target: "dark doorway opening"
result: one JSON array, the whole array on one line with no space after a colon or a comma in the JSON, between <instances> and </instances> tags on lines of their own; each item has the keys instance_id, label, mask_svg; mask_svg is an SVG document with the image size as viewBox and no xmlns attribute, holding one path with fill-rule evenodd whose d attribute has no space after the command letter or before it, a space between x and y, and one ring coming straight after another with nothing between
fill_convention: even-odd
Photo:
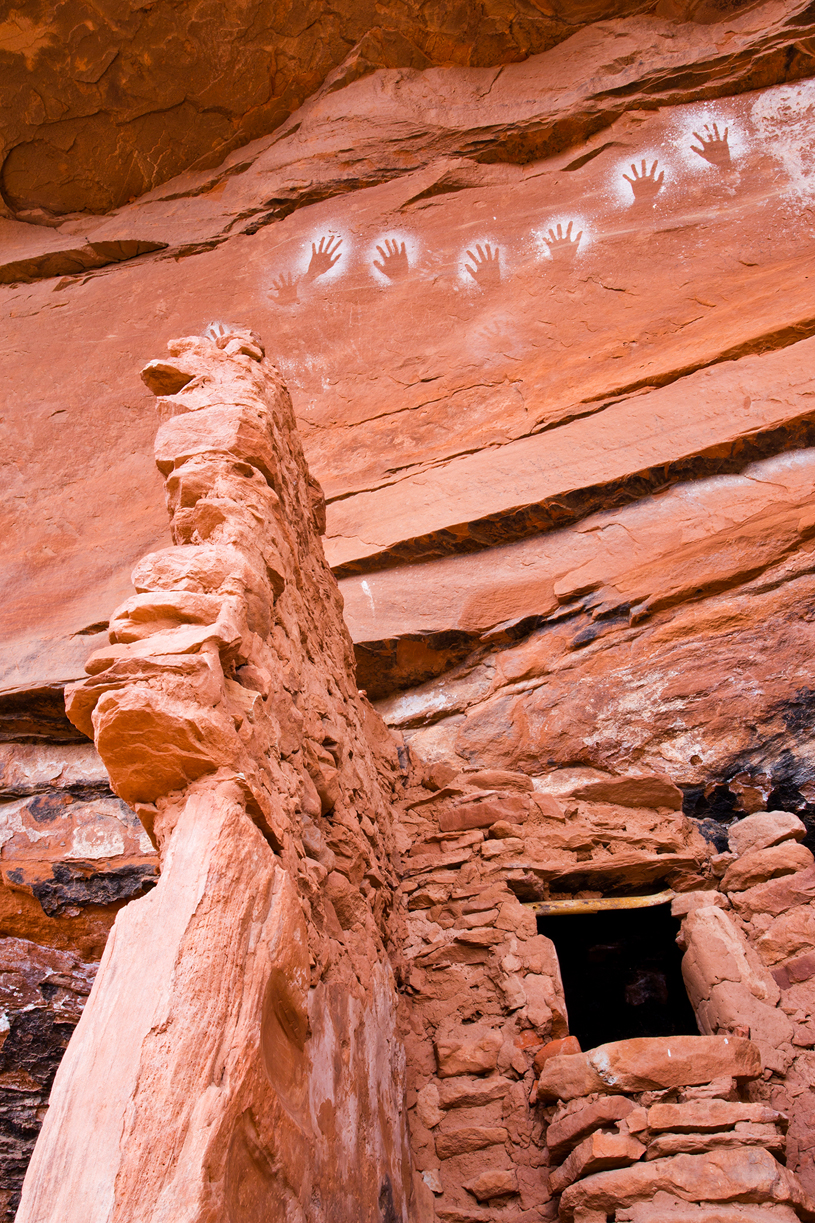
<instances>
[{"instance_id":1,"label":"dark doorway opening","mask_svg":"<svg viewBox=\"0 0 815 1223\"><path fill-rule=\"evenodd\" d=\"M584 1051L610 1041L635 1037L698 1034L696 1019L685 990L681 972L681 953L675 941L680 925L667 904L642 909L605 911L589 914L550 915L538 917L538 929L555 943L561 970L571 1033L577 1037Z\"/></svg>"}]
</instances>

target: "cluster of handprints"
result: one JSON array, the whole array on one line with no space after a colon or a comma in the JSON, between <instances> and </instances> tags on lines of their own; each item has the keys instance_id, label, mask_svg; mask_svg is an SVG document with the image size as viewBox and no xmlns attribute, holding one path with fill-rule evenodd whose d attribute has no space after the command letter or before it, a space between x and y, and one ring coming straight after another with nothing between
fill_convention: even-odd
<instances>
[{"instance_id":1,"label":"cluster of handprints","mask_svg":"<svg viewBox=\"0 0 815 1223\"><path fill-rule=\"evenodd\" d=\"M272 283L272 292L278 304L289 305L298 303L298 288L309 284L332 269L341 258L342 237L321 237L318 243L312 242L312 253L307 271L301 277L288 273L278 276ZM466 251L465 269L479 287L484 290L497 286L501 280L500 248L484 243ZM720 133L718 124L704 126L704 135L697 132L692 133L700 146L690 145L691 149L710 164L722 170L731 168L728 126ZM376 248L379 258L372 261L374 267L393 283L405 279L411 269L405 242L394 239L385 239ZM642 159L639 168L632 162L630 175L624 173L623 177L630 185L636 203L651 203L662 188L665 176L664 170L658 171L658 158L648 168L647 159ZM543 237L552 260L561 264L572 262L579 248L583 231L573 232L573 221L564 226L558 224Z\"/></svg>"}]
</instances>

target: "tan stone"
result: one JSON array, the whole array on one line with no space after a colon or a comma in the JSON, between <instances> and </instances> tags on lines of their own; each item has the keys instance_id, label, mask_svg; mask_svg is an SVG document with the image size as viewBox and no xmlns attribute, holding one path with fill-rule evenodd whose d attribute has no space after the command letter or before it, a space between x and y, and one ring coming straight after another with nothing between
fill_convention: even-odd
<instances>
[{"instance_id":1,"label":"tan stone","mask_svg":"<svg viewBox=\"0 0 815 1223\"><path fill-rule=\"evenodd\" d=\"M652 1105L648 1110L648 1126L653 1131L669 1130L678 1133L711 1130L729 1129L744 1121L755 1123L783 1124L787 1121L784 1115L762 1103L757 1103L712 1099L703 1101L694 1101L676 1104L670 1103Z\"/></svg>"},{"instance_id":2,"label":"tan stone","mask_svg":"<svg viewBox=\"0 0 815 1223\"><path fill-rule=\"evenodd\" d=\"M604 1081L589 1062L587 1053L562 1055L551 1058L545 1063L537 1085L538 1098L544 1100L572 1100L607 1088Z\"/></svg>"},{"instance_id":3,"label":"tan stone","mask_svg":"<svg viewBox=\"0 0 815 1223\"><path fill-rule=\"evenodd\" d=\"M604 1045L583 1055L591 1068L608 1090L623 1092L639 1091L703 1083L726 1074L739 1078L755 1078L761 1073L761 1058L758 1048L748 1040L724 1036L674 1036L676 1037L637 1038Z\"/></svg>"},{"instance_id":4,"label":"tan stone","mask_svg":"<svg viewBox=\"0 0 815 1223\"><path fill-rule=\"evenodd\" d=\"M573 791L573 797L594 802L602 802L636 808L668 808L672 810L681 810L683 799L682 792L665 773L652 775L617 777L591 782Z\"/></svg>"},{"instance_id":5,"label":"tan stone","mask_svg":"<svg viewBox=\"0 0 815 1223\"><path fill-rule=\"evenodd\" d=\"M777 811L756 813L738 821L728 827L728 840L730 848L739 855L773 846L789 839L800 841L806 836L806 828L802 821L792 813Z\"/></svg>"},{"instance_id":6,"label":"tan stone","mask_svg":"<svg viewBox=\"0 0 815 1223\"><path fill-rule=\"evenodd\" d=\"M722 890L729 893L742 891L774 878L806 870L813 865L813 856L810 850L794 841L787 841L765 849L751 850L745 853L727 869L721 883Z\"/></svg>"},{"instance_id":7,"label":"tan stone","mask_svg":"<svg viewBox=\"0 0 815 1223\"><path fill-rule=\"evenodd\" d=\"M512 1081L500 1075L484 1079L460 1077L443 1080L438 1086L438 1103L440 1108L445 1109L460 1107L475 1107L487 1104L504 1097L512 1085Z\"/></svg>"},{"instance_id":8,"label":"tan stone","mask_svg":"<svg viewBox=\"0 0 815 1223\"><path fill-rule=\"evenodd\" d=\"M740 1122L733 1130L702 1133L663 1134L649 1141L646 1158L653 1159L683 1153L696 1154L722 1148L738 1149L750 1146L759 1146L783 1157L786 1143L783 1135L771 1124L764 1125L745 1122Z\"/></svg>"},{"instance_id":9,"label":"tan stone","mask_svg":"<svg viewBox=\"0 0 815 1223\"><path fill-rule=\"evenodd\" d=\"M466 772L460 776L460 780L470 787L474 786L486 790L514 790L524 794L532 794L534 790L532 779L524 773L502 770L491 769Z\"/></svg>"},{"instance_id":10,"label":"tan stone","mask_svg":"<svg viewBox=\"0 0 815 1223\"><path fill-rule=\"evenodd\" d=\"M549 1174L549 1185L552 1193L557 1194L578 1179L605 1169L624 1167L636 1162L645 1154L646 1147L629 1133L609 1132L598 1129L579 1143L571 1152L561 1167Z\"/></svg>"},{"instance_id":11,"label":"tan stone","mask_svg":"<svg viewBox=\"0 0 815 1223\"><path fill-rule=\"evenodd\" d=\"M527 808L523 799L514 795L501 795L495 794L443 808L439 814L439 827L444 831L454 831L475 828L487 828L501 821L520 823L526 818Z\"/></svg>"},{"instance_id":12,"label":"tan stone","mask_svg":"<svg viewBox=\"0 0 815 1223\"><path fill-rule=\"evenodd\" d=\"M725 1204L712 1202L688 1203L663 1192L657 1192L653 1202L638 1202L628 1209L616 1213L616 1218L627 1223L799 1223L799 1217L791 1207L778 1205Z\"/></svg>"},{"instance_id":13,"label":"tan stone","mask_svg":"<svg viewBox=\"0 0 815 1223\"><path fill-rule=\"evenodd\" d=\"M435 1143L438 1156L442 1160L467 1153L506 1143L509 1131L503 1127L489 1127L469 1126L454 1130L441 1131L436 1134Z\"/></svg>"},{"instance_id":14,"label":"tan stone","mask_svg":"<svg viewBox=\"0 0 815 1223\"><path fill-rule=\"evenodd\" d=\"M497 1198L513 1195L518 1192L518 1178L514 1169L492 1169L482 1173L473 1180L465 1184L465 1188L480 1202L490 1201Z\"/></svg>"},{"instance_id":15,"label":"tan stone","mask_svg":"<svg viewBox=\"0 0 815 1223\"><path fill-rule=\"evenodd\" d=\"M546 1131L546 1143L551 1153L552 1162L558 1162L589 1133L603 1126L608 1126L619 1120L629 1117L634 1107L633 1102L621 1096L603 1096L597 1100L587 1104L580 1108L560 1116L556 1114Z\"/></svg>"},{"instance_id":16,"label":"tan stone","mask_svg":"<svg viewBox=\"0 0 815 1223\"><path fill-rule=\"evenodd\" d=\"M424 1086L418 1094L417 1103L417 1115L422 1124L430 1131L444 1118L444 1113L439 1107L439 1089L436 1083L432 1081Z\"/></svg>"},{"instance_id":17,"label":"tan stone","mask_svg":"<svg viewBox=\"0 0 815 1223\"><path fill-rule=\"evenodd\" d=\"M127 643L140 640L158 631L171 628L183 623L202 624L213 624L217 620L224 600L216 595L197 594L185 591L160 591L133 596L122 604L111 614L108 631L111 643Z\"/></svg>"},{"instance_id":18,"label":"tan stone","mask_svg":"<svg viewBox=\"0 0 815 1223\"><path fill-rule=\"evenodd\" d=\"M156 463L165 477L178 465L197 455L223 452L236 459L247 462L259 469L272 488L279 479L279 462L275 455L272 440L262 415L254 405L237 407L219 405L174 417L162 425L157 434L155 445Z\"/></svg>"},{"instance_id":19,"label":"tan stone","mask_svg":"<svg viewBox=\"0 0 815 1223\"><path fill-rule=\"evenodd\" d=\"M696 890L688 892L680 893L671 900L671 914L676 917L682 917L698 908L702 908L710 906L727 908L729 904L728 898L718 891L709 891Z\"/></svg>"},{"instance_id":20,"label":"tan stone","mask_svg":"<svg viewBox=\"0 0 815 1223\"><path fill-rule=\"evenodd\" d=\"M144 556L131 573L133 585L139 593L187 591L197 593L216 593L243 596L263 586L265 576L255 569L239 550L223 545L190 545L168 549Z\"/></svg>"},{"instance_id":21,"label":"tan stone","mask_svg":"<svg viewBox=\"0 0 815 1223\"><path fill-rule=\"evenodd\" d=\"M815 942L815 904L807 904L789 910L775 919L768 928L756 941L756 945L762 957L767 964L773 965L790 958L801 952L808 952Z\"/></svg>"},{"instance_id":22,"label":"tan stone","mask_svg":"<svg viewBox=\"0 0 815 1223\"><path fill-rule=\"evenodd\" d=\"M497 1067L498 1055L504 1039L500 1032L488 1031L474 1039L456 1038L451 1037L436 1039L435 1048L439 1075L444 1078L472 1074L486 1074Z\"/></svg>"},{"instance_id":23,"label":"tan stone","mask_svg":"<svg viewBox=\"0 0 815 1223\"><path fill-rule=\"evenodd\" d=\"M774 1006L778 1000L779 994L776 984L759 957L728 914L713 905L692 910L683 922L682 935L686 948L682 963L682 972L691 1002L697 1010L702 1001L710 997L712 989L726 982L737 984L742 991L749 991L756 999Z\"/></svg>"},{"instance_id":24,"label":"tan stone","mask_svg":"<svg viewBox=\"0 0 815 1223\"><path fill-rule=\"evenodd\" d=\"M704 1085L684 1088L679 1091L677 1099L681 1102L695 1102L714 1099L722 1099L726 1101L735 1101L739 1098L736 1080L730 1076L713 1079L710 1083Z\"/></svg>"},{"instance_id":25,"label":"tan stone","mask_svg":"<svg viewBox=\"0 0 815 1223\"><path fill-rule=\"evenodd\" d=\"M226 711L204 710L190 702L176 700L162 691L140 686L102 694L92 715L95 739L117 792L129 803L149 803L172 790L179 790L201 776L226 766L240 756L240 742Z\"/></svg>"},{"instance_id":26,"label":"tan stone","mask_svg":"<svg viewBox=\"0 0 815 1223\"><path fill-rule=\"evenodd\" d=\"M745 1149L715 1150L703 1155L681 1155L636 1164L624 1169L601 1172L576 1183L565 1190L560 1203L561 1217L570 1223L579 1208L613 1211L653 1197L659 1191L669 1193L690 1202L726 1202L732 1199L743 1202L793 1205L803 1219L810 1221L815 1215L796 1179L766 1151L759 1147Z\"/></svg>"},{"instance_id":27,"label":"tan stone","mask_svg":"<svg viewBox=\"0 0 815 1223\"><path fill-rule=\"evenodd\" d=\"M537 1052L533 1060L533 1067L538 1076L542 1072L543 1066L550 1058L564 1054L572 1054L581 1052L579 1042L575 1036L566 1036L546 1043Z\"/></svg>"},{"instance_id":28,"label":"tan stone","mask_svg":"<svg viewBox=\"0 0 815 1223\"><path fill-rule=\"evenodd\" d=\"M775 980L782 990L788 989L793 985L808 981L815 975L815 953L809 952L794 958L772 968L772 972Z\"/></svg>"},{"instance_id":29,"label":"tan stone","mask_svg":"<svg viewBox=\"0 0 815 1223\"><path fill-rule=\"evenodd\" d=\"M732 894L732 903L739 914L749 920L757 914L768 914L776 916L798 905L804 905L815 899L815 867L793 874Z\"/></svg>"}]
</instances>

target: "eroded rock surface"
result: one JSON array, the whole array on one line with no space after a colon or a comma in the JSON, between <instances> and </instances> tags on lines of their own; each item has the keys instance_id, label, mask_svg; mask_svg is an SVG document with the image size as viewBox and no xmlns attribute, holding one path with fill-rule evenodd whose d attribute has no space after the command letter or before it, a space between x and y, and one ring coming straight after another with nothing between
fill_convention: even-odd
<instances>
[{"instance_id":1,"label":"eroded rock surface","mask_svg":"<svg viewBox=\"0 0 815 1223\"><path fill-rule=\"evenodd\" d=\"M776 1156L813 1191L815 752L811 687L815 444L811 235L812 15L803 3L638 5L525 11L278 12L193 5L182 45L167 6L90 16L72 0L53 10L16 9L0 27L5 89L0 278L7 333L4 372L4 550L0 932L31 982L65 956L64 982L89 981L122 905L108 959L129 962L132 1046L144 1049L142 1094L118 1071L101 1084L133 1107L120 1184L142 1219L181 1183L159 1184L149 1099L195 1131L201 1117L160 1070L177 1031L195 1032L202 998L239 1051L251 1043L252 1023L228 1009L226 991L293 1057L224 1055L207 1039L183 1047L192 1082L209 1058L224 1070L214 1109L235 1102L214 1144L219 1211L248 1217L271 1192L296 1214L309 1125L325 1136L312 1164L318 1182L347 1126L358 1069L336 1070L342 1032L359 1032L358 1063L388 1083L384 1125L363 1110L359 1127L390 1179L331 1191L420 1223L536 1222L573 1211L581 1223L724 1223L805 1217ZM575 915L658 892L682 921L685 983L703 1036L753 1041L765 1068L744 1092L726 1076L647 1103L648 1127L625 1132L606 1095L579 1106L609 1124L551 1119L532 1087L576 1050L557 956L525 906L566 904ZM9 1153L0 1180L9 1213L58 1056L81 1007L82 990L52 1019L45 975L23 1111L0 1100ZM215 317L240 318L272 343L325 504L297 461L280 486L279 446L258 407L259 348L249 332L162 349L168 334L195 336ZM239 964L284 929L309 940L309 962L281 958L276 990L310 979L281 1009ZM151 1036L137 970L152 959L177 965L189 990ZM355 646L356 684L330 579L310 568L313 529L323 530ZM416 1180L401 1147L397 1029L406 1049L407 1112ZM209 995L208 939L235 947L218 996ZM303 1102L304 1076L335 1102L316 1121ZM309 538L268 533L310 508ZM247 639L276 651L274 666L245 659ZM279 1101L263 1124L247 1104L265 1091ZM80 1032L65 1079L95 1044ZM397 735L388 738L355 686L360 685ZM697 1108L664 1128L652 1111ZM195 918L171 896L207 896ZM7 1041L9 1075L29 1054ZM155 472L153 393L162 405ZM299 504L274 502L293 477ZM114 1025L98 1048L115 1061ZM252 897L224 888L231 870ZM726 1108L754 1110L713 1127ZM160 508L165 479L173 534ZM279 1142L281 1163L258 1159Z\"/></svg>"},{"instance_id":2,"label":"eroded rock surface","mask_svg":"<svg viewBox=\"0 0 815 1223\"><path fill-rule=\"evenodd\" d=\"M117 916L80 1029L64 1059L25 1185L18 1219L159 1218L322 1218L327 1201L337 1218L371 1217L386 1202L393 1218L404 1217L415 1194L403 1115L404 1055L397 1035L395 978L388 958L394 881L389 795L399 771L396 745L353 683L351 645L342 623L336 585L324 563L317 532L322 520L321 490L308 478L284 385L254 333L215 323L205 337L173 341L169 353L190 376L176 379L175 394L163 397L155 456L166 478L175 547L144 557L133 573L137 592L110 617L109 640L86 660L87 679L71 686L65 705L74 724L92 734L115 792L133 805L162 862L157 888ZM340 1074L335 1050L346 1049Z\"/></svg>"}]
</instances>

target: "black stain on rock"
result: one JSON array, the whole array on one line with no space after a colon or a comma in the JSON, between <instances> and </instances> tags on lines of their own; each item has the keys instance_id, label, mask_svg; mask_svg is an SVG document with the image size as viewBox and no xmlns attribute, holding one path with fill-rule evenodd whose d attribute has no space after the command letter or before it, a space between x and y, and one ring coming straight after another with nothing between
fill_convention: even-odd
<instances>
[{"instance_id":1,"label":"black stain on rock","mask_svg":"<svg viewBox=\"0 0 815 1223\"><path fill-rule=\"evenodd\" d=\"M802 752L781 744L787 733L798 748L815 726L815 690L801 689L789 700L773 708L772 713L783 717L786 729L785 736L775 736L760 748L733 760L704 785L684 788L683 812L698 823L702 835L722 851L727 849L727 826L751 813L742 807L742 792L745 780L753 776L766 797L761 809L791 812L800 818L807 830L803 843L815 853L815 762Z\"/></svg>"},{"instance_id":2,"label":"black stain on rock","mask_svg":"<svg viewBox=\"0 0 815 1223\"><path fill-rule=\"evenodd\" d=\"M11 1085L0 1085L0 1186L9 1196L0 1220L10 1223L14 1218L19 1204L24 1176L47 1108L48 1098L55 1074L74 1028L74 1024L60 1021L45 1007L17 1013L12 1019L8 1034L0 1052L0 1075L13 1077Z\"/></svg>"},{"instance_id":3,"label":"black stain on rock","mask_svg":"<svg viewBox=\"0 0 815 1223\"><path fill-rule=\"evenodd\" d=\"M50 823L65 814L66 807L71 801L70 796L52 792L38 795L27 804L27 811L37 823Z\"/></svg>"},{"instance_id":4,"label":"black stain on rock","mask_svg":"<svg viewBox=\"0 0 815 1223\"><path fill-rule=\"evenodd\" d=\"M386 1176L383 1182L380 1190L378 1203L381 1214L381 1223L399 1223L399 1218L395 1206L392 1185L390 1179Z\"/></svg>"},{"instance_id":5,"label":"black stain on rock","mask_svg":"<svg viewBox=\"0 0 815 1223\"><path fill-rule=\"evenodd\" d=\"M80 909L89 905L109 905L126 901L143 894L158 883L158 869L150 864L125 865L98 872L91 866L81 863L54 862L53 867L53 878L32 884L33 893L48 916L57 916L71 909Z\"/></svg>"}]
</instances>

